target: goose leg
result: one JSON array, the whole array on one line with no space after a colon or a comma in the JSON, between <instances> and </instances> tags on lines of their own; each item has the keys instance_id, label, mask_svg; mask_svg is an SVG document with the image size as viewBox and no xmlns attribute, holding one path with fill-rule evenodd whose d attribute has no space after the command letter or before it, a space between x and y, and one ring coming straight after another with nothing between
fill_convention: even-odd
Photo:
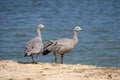
<instances>
[{"instance_id":1,"label":"goose leg","mask_svg":"<svg viewBox=\"0 0 120 80\"><path fill-rule=\"evenodd\" d=\"M63 60L64 54L61 54L61 64L63 64Z\"/></svg>"},{"instance_id":2,"label":"goose leg","mask_svg":"<svg viewBox=\"0 0 120 80\"><path fill-rule=\"evenodd\" d=\"M32 59L33 64L34 62L33 55L31 55Z\"/></svg>"},{"instance_id":3,"label":"goose leg","mask_svg":"<svg viewBox=\"0 0 120 80\"><path fill-rule=\"evenodd\" d=\"M36 54L36 64L39 60L38 59L38 54Z\"/></svg>"},{"instance_id":4,"label":"goose leg","mask_svg":"<svg viewBox=\"0 0 120 80\"><path fill-rule=\"evenodd\" d=\"M57 57L55 52L54 55L55 63L57 63Z\"/></svg>"}]
</instances>

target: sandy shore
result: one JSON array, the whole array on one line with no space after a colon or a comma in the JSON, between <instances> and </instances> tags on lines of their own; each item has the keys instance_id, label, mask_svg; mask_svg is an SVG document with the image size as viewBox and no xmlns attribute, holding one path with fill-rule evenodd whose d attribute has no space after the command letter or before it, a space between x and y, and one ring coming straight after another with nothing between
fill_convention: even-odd
<instances>
[{"instance_id":1,"label":"sandy shore","mask_svg":"<svg viewBox=\"0 0 120 80\"><path fill-rule=\"evenodd\" d=\"M38 64L34 64L22 62L15 61L9 60L0 60L0 80L120 80L120 68L103 67L98 67L90 65L79 65L81 64L73 65L64 64L48 63L41 63L39 62Z\"/></svg>"}]
</instances>

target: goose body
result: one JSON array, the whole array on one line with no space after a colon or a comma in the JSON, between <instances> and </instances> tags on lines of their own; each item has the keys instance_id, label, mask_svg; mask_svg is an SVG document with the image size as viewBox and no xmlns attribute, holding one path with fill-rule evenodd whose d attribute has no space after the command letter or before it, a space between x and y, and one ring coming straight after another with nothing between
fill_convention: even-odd
<instances>
[{"instance_id":1,"label":"goose body","mask_svg":"<svg viewBox=\"0 0 120 80\"><path fill-rule=\"evenodd\" d=\"M32 40L28 41L25 47L25 53L24 57L29 56L33 57L32 58L32 61L34 64L33 55L36 55L36 62L38 62L38 57L39 53L43 51L43 44L41 35L40 31L43 27L44 29L44 25L40 24L39 26L38 24L37 31L37 37L33 38Z\"/></svg>"},{"instance_id":2,"label":"goose body","mask_svg":"<svg viewBox=\"0 0 120 80\"><path fill-rule=\"evenodd\" d=\"M57 53L61 55L61 63L63 63L63 58L64 54L68 53L69 52L74 48L78 41L77 34L78 31L83 30L78 26L74 28L73 31L73 37L71 38L63 38L56 40L51 40L45 43L43 51L43 53L41 54L45 55L51 52L55 53L54 54L55 60L56 63L57 61L57 56L56 55Z\"/></svg>"}]
</instances>

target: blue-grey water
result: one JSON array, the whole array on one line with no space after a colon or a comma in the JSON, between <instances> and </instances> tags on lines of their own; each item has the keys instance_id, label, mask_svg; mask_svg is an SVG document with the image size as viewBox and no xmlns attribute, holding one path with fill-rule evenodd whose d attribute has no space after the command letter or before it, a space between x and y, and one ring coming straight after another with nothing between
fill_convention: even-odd
<instances>
[{"instance_id":1,"label":"blue-grey water","mask_svg":"<svg viewBox=\"0 0 120 80\"><path fill-rule=\"evenodd\" d=\"M64 57L64 63L69 64L85 64L101 66L105 66L120 67L120 0L0 0L0 59L16 60L21 61L31 61L30 57L26 58L22 56L24 56L24 47L27 41L35 37L36 35L36 29L37 25L41 23L45 25L45 28L41 31L44 43L46 40L57 39L65 37L71 38L72 34L72 30L76 25L80 26L83 30L80 32L78 34L79 41L75 48L68 54L67 53ZM42 54L39 55L39 61L44 62L54 62L53 54L51 53L45 56L42 56ZM58 55L59 59L60 62L60 55Z\"/></svg>"}]
</instances>

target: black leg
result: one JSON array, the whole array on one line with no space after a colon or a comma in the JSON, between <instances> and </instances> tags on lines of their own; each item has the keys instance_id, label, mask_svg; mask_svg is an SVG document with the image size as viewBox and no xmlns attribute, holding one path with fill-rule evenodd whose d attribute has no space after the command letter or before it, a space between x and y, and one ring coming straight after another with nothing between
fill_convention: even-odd
<instances>
[{"instance_id":1,"label":"black leg","mask_svg":"<svg viewBox=\"0 0 120 80\"><path fill-rule=\"evenodd\" d=\"M61 64L63 64L63 60L64 54L61 54Z\"/></svg>"},{"instance_id":2,"label":"black leg","mask_svg":"<svg viewBox=\"0 0 120 80\"><path fill-rule=\"evenodd\" d=\"M38 54L36 54L36 64L39 60L38 59Z\"/></svg>"},{"instance_id":3,"label":"black leg","mask_svg":"<svg viewBox=\"0 0 120 80\"><path fill-rule=\"evenodd\" d=\"M33 55L31 55L32 59L33 64L34 62Z\"/></svg>"},{"instance_id":4,"label":"black leg","mask_svg":"<svg viewBox=\"0 0 120 80\"><path fill-rule=\"evenodd\" d=\"M57 56L55 52L54 55L55 63L57 63Z\"/></svg>"}]
</instances>

